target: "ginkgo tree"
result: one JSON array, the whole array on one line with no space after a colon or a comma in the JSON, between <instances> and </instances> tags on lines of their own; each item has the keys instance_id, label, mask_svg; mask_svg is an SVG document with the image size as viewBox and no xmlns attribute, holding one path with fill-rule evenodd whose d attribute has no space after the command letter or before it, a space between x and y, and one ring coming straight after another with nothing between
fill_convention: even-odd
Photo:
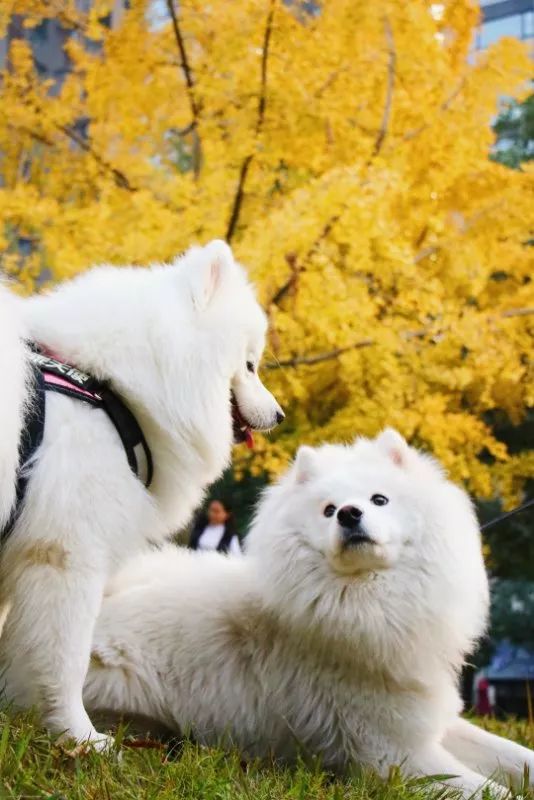
<instances>
[{"instance_id":1,"label":"ginkgo tree","mask_svg":"<svg viewBox=\"0 0 534 800\"><path fill-rule=\"evenodd\" d=\"M509 453L490 423L495 410L518 424L534 399L531 369L534 298L532 278L532 168L512 171L488 158L493 139L491 125L501 97L525 98L532 66L523 45L505 38L484 53L469 53L480 12L470 0L381 0L330 0L315 4L277 0L161 0L157 3L132 0L112 26L109 17L117 0L81 4L73 0L4 0L0 8L0 36L6 36L18 20L0 79L0 249L3 268L28 291L43 274L59 281L100 262L144 264L172 258L192 243L224 236L251 271L271 324L266 378L288 412L285 424L271 438L261 438L254 453L236 453L238 469L278 472L300 441L345 440L394 424L413 442L431 449L478 497L499 494L511 503L534 470L534 457L526 451ZM60 86L39 76L29 35L52 18L61 22L70 69Z\"/></svg>"}]
</instances>

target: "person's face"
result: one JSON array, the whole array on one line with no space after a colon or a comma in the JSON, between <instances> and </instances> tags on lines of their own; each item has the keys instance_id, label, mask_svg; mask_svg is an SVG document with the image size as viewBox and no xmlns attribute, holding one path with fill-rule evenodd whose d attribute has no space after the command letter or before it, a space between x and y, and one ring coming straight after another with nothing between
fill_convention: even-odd
<instances>
[{"instance_id":1,"label":"person's face","mask_svg":"<svg viewBox=\"0 0 534 800\"><path fill-rule=\"evenodd\" d=\"M225 509L223 505L218 501L212 501L208 508L208 515L209 523L213 525L223 524L227 521L229 514Z\"/></svg>"}]
</instances>

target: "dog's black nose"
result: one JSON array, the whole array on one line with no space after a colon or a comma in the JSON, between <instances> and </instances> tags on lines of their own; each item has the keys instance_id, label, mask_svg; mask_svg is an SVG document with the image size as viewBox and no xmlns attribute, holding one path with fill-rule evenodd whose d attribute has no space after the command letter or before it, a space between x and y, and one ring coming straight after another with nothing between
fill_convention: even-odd
<instances>
[{"instance_id":1,"label":"dog's black nose","mask_svg":"<svg viewBox=\"0 0 534 800\"><path fill-rule=\"evenodd\" d=\"M281 410L276 412L276 423L279 424L285 419L285 415Z\"/></svg>"},{"instance_id":2,"label":"dog's black nose","mask_svg":"<svg viewBox=\"0 0 534 800\"><path fill-rule=\"evenodd\" d=\"M357 529L360 523L363 513L360 509L354 506L342 506L337 513L337 518L340 525L344 528L351 530Z\"/></svg>"}]
</instances>

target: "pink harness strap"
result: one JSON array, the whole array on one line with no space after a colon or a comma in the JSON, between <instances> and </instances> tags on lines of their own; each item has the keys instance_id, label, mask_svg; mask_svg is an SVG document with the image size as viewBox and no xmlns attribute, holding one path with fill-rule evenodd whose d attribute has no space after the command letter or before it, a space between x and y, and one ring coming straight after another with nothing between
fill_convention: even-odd
<instances>
[{"instance_id":1,"label":"pink harness strap","mask_svg":"<svg viewBox=\"0 0 534 800\"><path fill-rule=\"evenodd\" d=\"M76 393L97 401L101 399L99 395L85 390L67 379L62 378L44 370L42 371L43 377L46 384L51 385L60 386Z\"/></svg>"},{"instance_id":2,"label":"pink harness strap","mask_svg":"<svg viewBox=\"0 0 534 800\"><path fill-rule=\"evenodd\" d=\"M69 391L69 394L79 395L95 402L103 400L100 395L87 389L82 388L76 380L72 378L69 372L73 372L79 376L82 374L64 361L61 357L51 350L43 346L39 346L39 351L41 355L57 363L53 365L57 369L64 370L64 375L54 373L47 369L46 359L41 365L41 371L45 384L52 386L60 387Z\"/></svg>"},{"instance_id":3,"label":"pink harness strap","mask_svg":"<svg viewBox=\"0 0 534 800\"><path fill-rule=\"evenodd\" d=\"M129 408L109 386L106 381L99 380L68 363L47 348L29 342L30 360L39 374L38 381L44 389L48 389L80 400L105 411L115 428L122 442L129 465L133 472L148 488L152 480L153 472L153 465L151 453L142 431L135 417ZM44 391L43 396L43 409L44 407Z\"/></svg>"}]
</instances>

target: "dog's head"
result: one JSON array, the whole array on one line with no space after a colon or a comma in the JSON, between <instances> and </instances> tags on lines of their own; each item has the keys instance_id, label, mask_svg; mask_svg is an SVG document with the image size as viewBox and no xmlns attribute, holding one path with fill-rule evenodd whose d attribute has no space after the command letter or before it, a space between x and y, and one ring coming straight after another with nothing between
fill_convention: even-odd
<instances>
[{"instance_id":1,"label":"dog's head","mask_svg":"<svg viewBox=\"0 0 534 800\"><path fill-rule=\"evenodd\" d=\"M434 521L428 517L438 512L427 508L428 498L424 496L422 485L432 483L430 491L435 506L439 505L444 480L438 466L409 447L403 438L393 430L387 430L373 441L359 439L350 447L326 446L317 450L304 446L299 449L291 475L297 494L302 498L303 533L310 545L321 551L334 572L345 575L358 575L365 572L390 569L402 558L405 551L416 548L421 554L427 538L432 536Z\"/></svg>"},{"instance_id":2,"label":"dog's head","mask_svg":"<svg viewBox=\"0 0 534 800\"><path fill-rule=\"evenodd\" d=\"M443 628L457 614L456 628L478 636L484 621L487 590L478 526L467 494L448 480L435 460L410 447L396 431L388 429L375 439L358 439L350 446L301 447L290 470L275 487L268 489L260 505L247 548L260 562L267 595L286 612L308 620L322 612L331 626L373 625L373 615L388 615L401 627L417 619L442 620Z\"/></svg>"},{"instance_id":3,"label":"dog's head","mask_svg":"<svg viewBox=\"0 0 534 800\"><path fill-rule=\"evenodd\" d=\"M224 241L214 240L206 246L190 248L183 258L187 263L194 311L202 329L210 331L212 355L219 359L221 366L230 385L229 409L232 413L234 440L238 442L244 441L252 445L252 430L268 431L284 419L283 411L274 397L263 384L258 373L265 344L267 321L244 271L235 261L230 247Z\"/></svg>"},{"instance_id":4,"label":"dog's head","mask_svg":"<svg viewBox=\"0 0 534 800\"><path fill-rule=\"evenodd\" d=\"M286 501L283 506L287 521L312 548L321 553L334 572L344 575L358 575L366 572L392 569L401 561L413 556L422 559L432 552L436 542L452 527L459 525L470 530L478 542L478 533L470 502L465 493L447 480L442 469L434 459L410 447L401 435L392 429L387 429L374 440L359 438L350 446L326 445L317 449L301 446L289 472L275 489Z\"/></svg>"}]
</instances>

